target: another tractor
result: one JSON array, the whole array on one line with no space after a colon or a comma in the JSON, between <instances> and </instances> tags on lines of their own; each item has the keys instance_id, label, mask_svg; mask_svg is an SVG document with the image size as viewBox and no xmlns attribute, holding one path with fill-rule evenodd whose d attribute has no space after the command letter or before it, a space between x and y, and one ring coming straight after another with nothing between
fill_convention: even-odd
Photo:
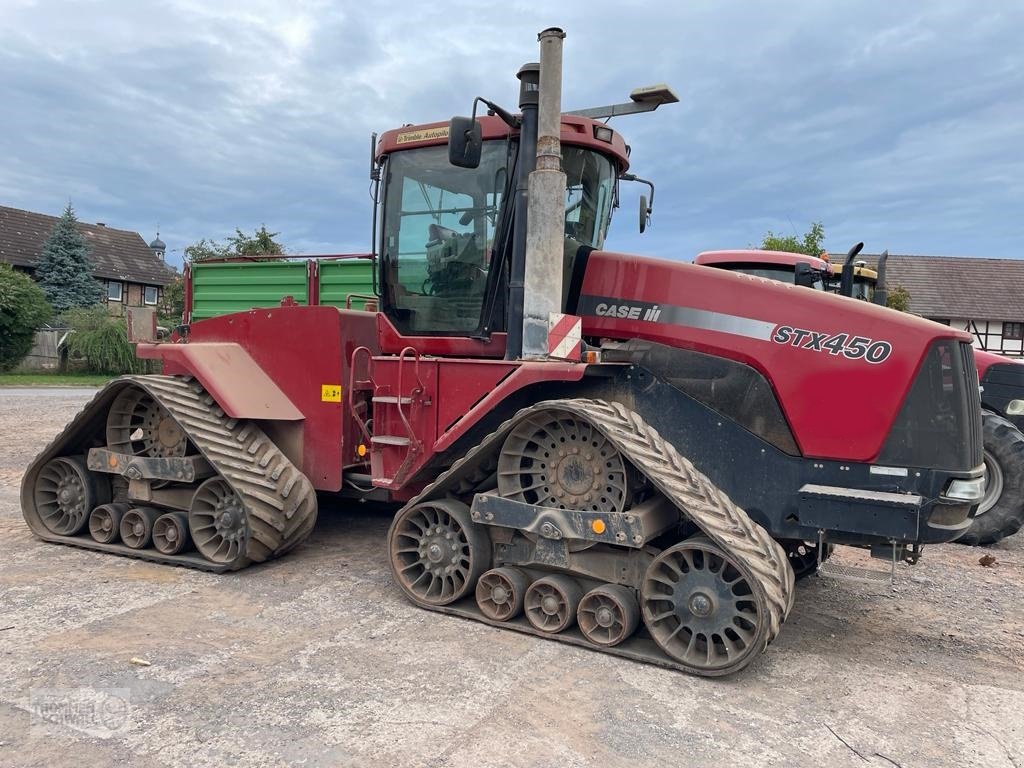
<instances>
[{"instance_id":1,"label":"another tractor","mask_svg":"<svg viewBox=\"0 0 1024 768\"><path fill-rule=\"evenodd\" d=\"M986 481L985 494L974 515L972 524L956 541L969 545L989 545L1017 532L1024 526L1024 370L1024 364L984 350L973 349L974 360L980 377ZM873 269L864 261L854 261L862 244L858 244L838 267L816 257L759 250L710 251L699 254L694 263L826 290L842 295L885 306L887 294L886 285L887 252L877 259L877 269Z\"/></svg>"},{"instance_id":2,"label":"another tractor","mask_svg":"<svg viewBox=\"0 0 1024 768\"><path fill-rule=\"evenodd\" d=\"M139 343L138 355L162 361L163 375L122 377L108 385L35 460L25 475L21 497L26 521L42 539L171 564L225 572L286 553L310 534L317 514L317 492L399 501L385 546L396 585L418 606L701 675L719 676L744 668L774 639L794 603L793 552L847 544L913 564L925 545L959 536L984 491L980 408L969 335L931 322L781 283L670 261L604 251L602 245L630 155L621 135L599 118L651 109L676 98L667 87L635 90L631 104L561 114L561 30L541 32L541 62L520 69L520 114L478 98L494 114L401 128L383 134L375 147L378 313L312 305L263 308L192 322L167 343ZM836 393L850 404L825 425L811 391Z\"/></svg>"}]
</instances>

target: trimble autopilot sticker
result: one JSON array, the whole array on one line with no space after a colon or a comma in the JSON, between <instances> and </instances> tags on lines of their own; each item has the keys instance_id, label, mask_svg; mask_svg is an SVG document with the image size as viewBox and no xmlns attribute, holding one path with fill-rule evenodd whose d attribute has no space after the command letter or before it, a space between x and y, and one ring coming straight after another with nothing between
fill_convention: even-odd
<instances>
[{"instance_id":1,"label":"trimble autopilot sticker","mask_svg":"<svg viewBox=\"0 0 1024 768\"><path fill-rule=\"evenodd\" d=\"M411 131L398 134L396 138L396 144L400 145L408 143L444 139L449 138L449 130L448 126L443 126L434 128Z\"/></svg>"}]
</instances>

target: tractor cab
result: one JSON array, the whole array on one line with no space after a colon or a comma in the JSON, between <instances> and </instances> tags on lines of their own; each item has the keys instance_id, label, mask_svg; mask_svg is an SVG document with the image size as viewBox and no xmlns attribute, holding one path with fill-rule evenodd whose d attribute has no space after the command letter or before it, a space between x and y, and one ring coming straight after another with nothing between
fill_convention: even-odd
<instances>
[{"instance_id":1,"label":"tractor cab","mask_svg":"<svg viewBox=\"0 0 1024 768\"><path fill-rule=\"evenodd\" d=\"M868 267L864 261L859 261L853 267L852 291L850 295L854 298L869 302L874 303L875 290L878 279L878 272ZM829 291L841 293L841 281L838 271L828 285Z\"/></svg>"},{"instance_id":2,"label":"tractor cab","mask_svg":"<svg viewBox=\"0 0 1024 768\"><path fill-rule=\"evenodd\" d=\"M451 335L482 336L505 329L504 305L507 292L519 143L517 133L495 117L484 117L480 161L474 169L453 165L448 158L448 125L438 124L405 128L383 134L378 145L375 171L379 176L380 268L383 311L402 335ZM566 175L564 267L568 275L579 248L599 249L603 244L616 201L618 177L629 166L622 137L602 125L602 139L595 138L597 122L565 115L562 125L563 142L562 163Z\"/></svg>"},{"instance_id":3,"label":"tractor cab","mask_svg":"<svg viewBox=\"0 0 1024 768\"><path fill-rule=\"evenodd\" d=\"M832 268L829 262L817 257L801 254L777 251L747 249L745 250L726 250L701 252L695 259L695 263L806 287L823 291L833 278Z\"/></svg>"}]
</instances>

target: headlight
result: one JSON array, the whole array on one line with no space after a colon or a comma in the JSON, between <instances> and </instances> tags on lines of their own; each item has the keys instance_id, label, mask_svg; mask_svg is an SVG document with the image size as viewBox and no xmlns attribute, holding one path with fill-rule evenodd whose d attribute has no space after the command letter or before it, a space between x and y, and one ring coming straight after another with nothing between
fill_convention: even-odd
<instances>
[{"instance_id":1,"label":"headlight","mask_svg":"<svg viewBox=\"0 0 1024 768\"><path fill-rule=\"evenodd\" d=\"M1006 414L1015 416L1024 415L1024 400L1018 399L1014 399L1009 402L1006 408Z\"/></svg>"},{"instance_id":2,"label":"headlight","mask_svg":"<svg viewBox=\"0 0 1024 768\"><path fill-rule=\"evenodd\" d=\"M986 478L983 476L978 478L968 479L955 479L951 480L943 495L945 498L973 503L979 501L984 497Z\"/></svg>"}]
</instances>

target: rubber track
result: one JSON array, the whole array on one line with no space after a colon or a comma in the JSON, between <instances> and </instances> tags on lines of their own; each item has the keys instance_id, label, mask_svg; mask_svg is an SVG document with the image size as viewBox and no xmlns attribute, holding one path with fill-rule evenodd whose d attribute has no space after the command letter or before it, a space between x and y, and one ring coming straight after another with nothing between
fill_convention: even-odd
<instances>
[{"instance_id":1,"label":"rubber track","mask_svg":"<svg viewBox=\"0 0 1024 768\"><path fill-rule=\"evenodd\" d=\"M764 529L755 522L637 414L619 403L588 399L548 400L522 409L455 463L432 484L407 504L406 509L426 500L439 498L456 489L461 478L472 473L484 464L512 428L521 421L543 410L568 411L591 422L606 437L664 494L713 541L752 572L764 594L768 613L766 644L776 637L793 604L794 574L784 550Z\"/></svg>"},{"instance_id":2,"label":"rubber track","mask_svg":"<svg viewBox=\"0 0 1024 768\"><path fill-rule=\"evenodd\" d=\"M165 407L199 451L240 497L248 516L250 536L245 552L233 562L224 564L207 561L197 552L179 556L160 555L155 549L132 550L122 545L100 545L87 536L60 536L42 532L29 520L30 527L44 539L166 563L214 571L235 570L282 555L303 541L315 526L317 511L316 492L304 474L294 466L260 428L251 422L228 417L195 379L173 376L151 375L123 377L107 386L121 388L127 384L143 389ZM90 410L89 406L36 458L34 465L60 452L53 450ZM31 467L26 474L26 484L34 474Z\"/></svg>"}]
</instances>

